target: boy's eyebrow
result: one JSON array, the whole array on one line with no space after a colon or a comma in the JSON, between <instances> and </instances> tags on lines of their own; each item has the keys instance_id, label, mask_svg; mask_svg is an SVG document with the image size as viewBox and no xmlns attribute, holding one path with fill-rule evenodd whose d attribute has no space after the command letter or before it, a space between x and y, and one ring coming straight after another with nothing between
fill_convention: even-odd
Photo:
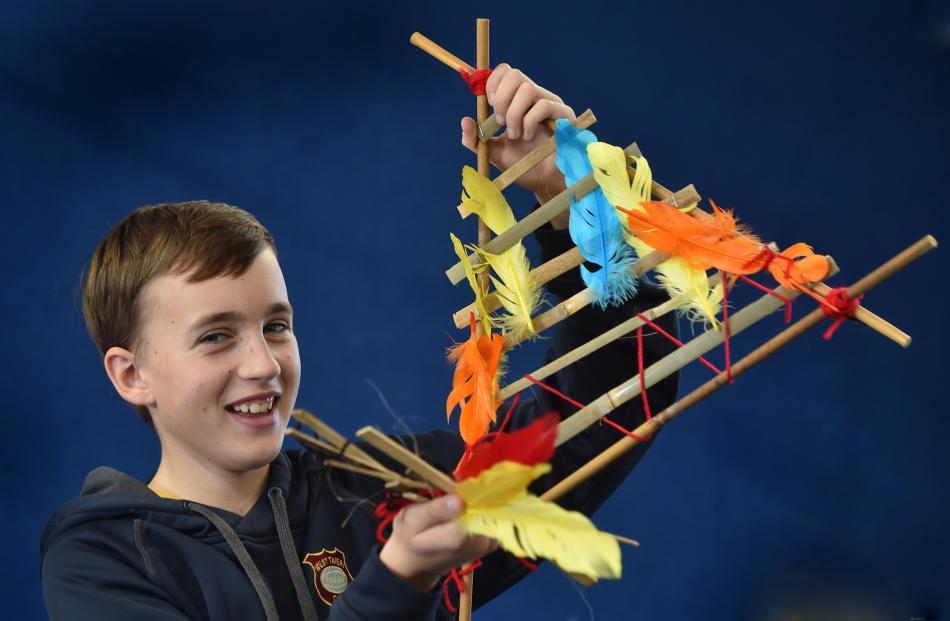
<instances>
[{"instance_id":1,"label":"boy's eyebrow","mask_svg":"<svg viewBox=\"0 0 950 621\"><path fill-rule=\"evenodd\" d=\"M226 311L222 312L212 313L199 318L189 329L189 332L198 331L208 326L216 323L233 322L244 319L244 314L234 311ZM277 302L266 308L266 315L283 314L293 314L292 308L289 303Z\"/></svg>"}]
</instances>

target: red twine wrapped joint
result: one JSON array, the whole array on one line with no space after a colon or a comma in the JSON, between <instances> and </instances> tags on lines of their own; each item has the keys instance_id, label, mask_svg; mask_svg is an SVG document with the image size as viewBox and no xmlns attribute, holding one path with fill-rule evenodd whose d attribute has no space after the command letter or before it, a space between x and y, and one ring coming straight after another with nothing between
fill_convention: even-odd
<instances>
[{"instance_id":1,"label":"red twine wrapped joint","mask_svg":"<svg viewBox=\"0 0 950 621\"><path fill-rule=\"evenodd\" d=\"M413 502L398 494L391 492L387 492L383 501L376 506L374 513L375 517L380 520L376 533L377 540L380 544L384 544L389 540L385 533L386 528L392 524L400 511ZM415 492L421 496L428 498L435 498L442 493L436 494L434 490L420 489Z\"/></svg>"},{"instance_id":2,"label":"red twine wrapped joint","mask_svg":"<svg viewBox=\"0 0 950 621\"><path fill-rule=\"evenodd\" d=\"M860 305L863 295L853 299L849 298L846 287L842 287L831 289L825 297L825 303L821 305L825 315L834 320L831 326L824 332L823 337L825 340L829 340L844 321L853 317L855 312Z\"/></svg>"},{"instance_id":3,"label":"red twine wrapped joint","mask_svg":"<svg viewBox=\"0 0 950 621\"><path fill-rule=\"evenodd\" d=\"M463 80L468 84L469 88L473 95L478 96L485 95L486 91L486 84L488 79L491 74L491 69L478 70L473 73L469 73L464 69L460 69L459 73Z\"/></svg>"},{"instance_id":4,"label":"red twine wrapped joint","mask_svg":"<svg viewBox=\"0 0 950 621\"><path fill-rule=\"evenodd\" d=\"M453 614L457 612L457 608L452 602L449 593L449 585L454 582L459 593L460 594L465 592L465 587L462 579L464 576L472 573L482 565L481 559L477 559L463 569L452 569L448 576L444 579L442 587L443 601L447 609Z\"/></svg>"}]
</instances>

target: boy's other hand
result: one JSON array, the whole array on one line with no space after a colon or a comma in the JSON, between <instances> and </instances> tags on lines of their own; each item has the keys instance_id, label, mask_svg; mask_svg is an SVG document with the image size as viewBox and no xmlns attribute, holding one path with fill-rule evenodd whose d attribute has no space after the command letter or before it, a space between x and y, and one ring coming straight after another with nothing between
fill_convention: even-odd
<instances>
[{"instance_id":1,"label":"boy's other hand","mask_svg":"<svg viewBox=\"0 0 950 621\"><path fill-rule=\"evenodd\" d=\"M463 501L456 495L448 495L432 500L407 506L395 517L391 536L380 552L380 560L395 574L417 588L427 591L435 587L441 577L450 570L494 551L498 543L486 537L466 535L456 520L464 511Z\"/></svg>"},{"instance_id":2,"label":"boy's other hand","mask_svg":"<svg viewBox=\"0 0 950 621\"><path fill-rule=\"evenodd\" d=\"M506 170L533 149L552 136L552 132L541 123L546 120L563 118L573 121L576 117L574 111L557 95L539 86L519 70L503 63L494 68L486 84L486 95L492 108L492 112L505 127L505 133L489 141L489 158L492 164L501 170ZM564 179L555 164L555 158L553 154L520 178L516 183L535 194L542 204L565 189ZM461 120L463 145L475 152L477 140L477 124L470 116Z\"/></svg>"}]
</instances>

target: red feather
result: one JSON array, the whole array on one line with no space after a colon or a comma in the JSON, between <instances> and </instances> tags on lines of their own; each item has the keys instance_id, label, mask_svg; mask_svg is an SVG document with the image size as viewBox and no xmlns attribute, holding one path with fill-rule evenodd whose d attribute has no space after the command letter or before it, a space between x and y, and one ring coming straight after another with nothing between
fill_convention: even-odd
<instances>
[{"instance_id":1,"label":"red feather","mask_svg":"<svg viewBox=\"0 0 950 621\"><path fill-rule=\"evenodd\" d=\"M510 461L527 465L533 465L550 461L554 454L559 416L555 413L550 413L535 420L528 426L509 433L499 433L490 441L480 441L469 447L455 471L455 477L459 481L476 476L484 470L502 461Z\"/></svg>"}]
</instances>

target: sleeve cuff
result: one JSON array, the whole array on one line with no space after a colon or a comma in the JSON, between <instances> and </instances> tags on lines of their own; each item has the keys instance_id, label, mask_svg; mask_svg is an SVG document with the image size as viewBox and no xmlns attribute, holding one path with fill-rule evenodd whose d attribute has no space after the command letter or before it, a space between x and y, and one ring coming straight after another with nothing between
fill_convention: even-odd
<instances>
[{"instance_id":1,"label":"sleeve cuff","mask_svg":"<svg viewBox=\"0 0 950 621\"><path fill-rule=\"evenodd\" d=\"M332 620L402 621L433 619L440 593L438 589L426 592L419 590L392 573L379 559L380 546L376 546L345 593L333 604L333 609L342 608L333 612L344 613L339 616L331 615Z\"/></svg>"}]
</instances>

